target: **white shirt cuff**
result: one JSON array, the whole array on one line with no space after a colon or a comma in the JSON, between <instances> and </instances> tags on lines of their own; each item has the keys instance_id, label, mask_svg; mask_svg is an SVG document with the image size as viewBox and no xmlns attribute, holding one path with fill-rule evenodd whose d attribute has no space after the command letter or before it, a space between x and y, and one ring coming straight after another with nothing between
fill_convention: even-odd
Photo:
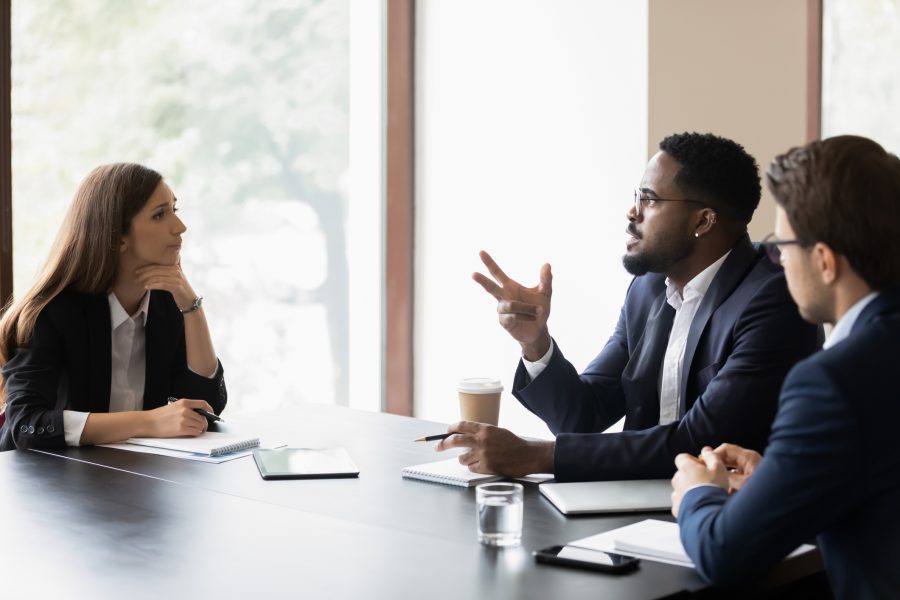
<instances>
[{"instance_id":1,"label":"white shirt cuff","mask_svg":"<svg viewBox=\"0 0 900 600\"><path fill-rule=\"evenodd\" d=\"M219 365L217 359L217 364L215 369L211 375L203 375L194 370L188 365L188 370L197 375L209 379L214 379L219 371Z\"/></svg>"},{"instance_id":2,"label":"white shirt cuff","mask_svg":"<svg viewBox=\"0 0 900 600\"><path fill-rule=\"evenodd\" d=\"M68 446L80 446L80 441L89 413L69 410L63 410L63 421L65 441Z\"/></svg>"},{"instance_id":3,"label":"white shirt cuff","mask_svg":"<svg viewBox=\"0 0 900 600\"><path fill-rule=\"evenodd\" d=\"M523 354L522 361L524 366L532 381L538 377L549 364L554 350L554 342L551 338L551 344L547 352L540 358L536 361L533 362L526 359Z\"/></svg>"}]
</instances>

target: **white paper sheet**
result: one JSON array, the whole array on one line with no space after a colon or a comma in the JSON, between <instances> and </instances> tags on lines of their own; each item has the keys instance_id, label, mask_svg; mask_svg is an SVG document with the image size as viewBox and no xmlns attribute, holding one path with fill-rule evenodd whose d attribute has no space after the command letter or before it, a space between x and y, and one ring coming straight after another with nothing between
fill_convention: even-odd
<instances>
[{"instance_id":1,"label":"white paper sheet","mask_svg":"<svg viewBox=\"0 0 900 600\"><path fill-rule=\"evenodd\" d=\"M113 443L111 444L100 444L99 446L106 447L134 452L152 454L166 456L183 459L217 464L251 455L252 449L243 450L218 456L211 456L204 454L189 453L165 449L154 447L123 443ZM261 440L259 448L272 449L286 446L285 442L268 442L265 440Z\"/></svg>"},{"instance_id":2,"label":"white paper sheet","mask_svg":"<svg viewBox=\"0 0 900 600\"><path fill-rule=\"evenodd\" d=\"M651 519L647 519L637 523L570 542L567 546L591 550L616 553L668 564L690 568L695 567L681 545L679 527L676 523ZM788 558L814 550L815 546L803 544L789 554Z\"/></svg>"}]
</instances>

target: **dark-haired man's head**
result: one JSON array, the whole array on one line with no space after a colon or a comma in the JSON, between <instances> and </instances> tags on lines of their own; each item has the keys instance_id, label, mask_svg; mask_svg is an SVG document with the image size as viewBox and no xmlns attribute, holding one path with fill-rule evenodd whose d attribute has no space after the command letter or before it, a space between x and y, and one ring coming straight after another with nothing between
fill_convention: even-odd
<instances>
[{"instance_id":1,"label":"dark-haired man's head","mask_svg":"<svg viewBox=\"0 0 900 600\"><path fill-rule=\"evenodd\" d=\"M740 145L731 140L710 134L683 133L666 137L660 144L660 150L649 161L633 206L628 213L628 236L623 264L630 273L640 275L650 272L663 273L682 285L725 253L744 232L759 202L761 189L757 163Z\"/></svg>"},{"instance_id":2,"label":"dark-haired man's head","mask_svg":"<svg viewBox=\"0 0 900 600\"><path fill-rule=\"evenodd\" d=\"M659 148L678 162L681 167L674 181L689 195L704 202L715 210L723 218L746 226L750 221L760 201L761 189L759 170L756 160L739 144L729 139L709 134L683 133L668 136L660 143Z\"/></svg>"},{"instance_id":3,"label":"dark-haired man's head","mask_svg":"<svg viewBox=\"0 0 900 600\"><path fill-rule=\"evenodd\" d=\"M838 136L793 149L773 161L765 177L778 205L776 213L776 239L801 242L780 247L789 289L805 318L813 322L835 322L848 307L868 291L900 288L900 159L869 139L857 136Z\"/></svg>"}]
</instances>

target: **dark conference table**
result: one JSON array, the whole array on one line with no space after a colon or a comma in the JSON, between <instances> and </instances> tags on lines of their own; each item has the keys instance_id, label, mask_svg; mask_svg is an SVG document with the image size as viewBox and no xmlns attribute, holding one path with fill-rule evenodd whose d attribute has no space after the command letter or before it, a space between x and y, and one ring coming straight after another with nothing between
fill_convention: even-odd
<instances>
[{"instance_id":1,"label":"dark conference table","mask_svg":"<svg viewBox=\"0 0 900 600\"><path fill-rule=\"evenodd\" d=\"M433 444L412 443L413 438L446 430L444 425L411 418L310 404L301 408L241 416L218 428L276 439L297 447L343 446L362 471L358 479L263 481L251 457L213 464L97 447L72 448L57 452L15 451L0 453L0 505L3 509L4 556L0 562L1 597L184 598L454 598L586 598L737 597L737 592L709 589L693 570L646 561L633 574L611 575L535 564L530 552L649 518L672 519L664 513L566 518L541 496L535 484L525 484L523 543L519 548L491 549L476 540L474 490L401 478L400 468L446 457L433 451ZM816 552L782 563L764 582L740 592L755 597L819 575L821 564Z\"/></svg>"}]
</instances>

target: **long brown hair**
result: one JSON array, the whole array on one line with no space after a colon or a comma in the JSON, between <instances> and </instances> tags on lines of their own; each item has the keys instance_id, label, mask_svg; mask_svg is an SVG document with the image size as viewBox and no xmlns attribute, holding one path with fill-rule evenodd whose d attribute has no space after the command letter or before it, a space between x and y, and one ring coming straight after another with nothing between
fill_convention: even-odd
<instances>
[{"instance_id":1,"label":"long brown hair","mask_svg":"<svg viewBox=\"0 0 900 600\"><path fill-rule=\"evenodd\" d=\"M122 236L129 233L131 221L146 203L162 179L162 175L151 169L134 163L118 163L96 167L80 185L50 251L47 261L32 287L22 296L8 306L0 321L0 369L5 365L16 348L27 345L31 340L38 315L54 297L67 288L84 293L105 294L111 291L119 261L119 250ZM5 403L5 383L0 373L0 411Z\"/></svg>"}]
</instances>

